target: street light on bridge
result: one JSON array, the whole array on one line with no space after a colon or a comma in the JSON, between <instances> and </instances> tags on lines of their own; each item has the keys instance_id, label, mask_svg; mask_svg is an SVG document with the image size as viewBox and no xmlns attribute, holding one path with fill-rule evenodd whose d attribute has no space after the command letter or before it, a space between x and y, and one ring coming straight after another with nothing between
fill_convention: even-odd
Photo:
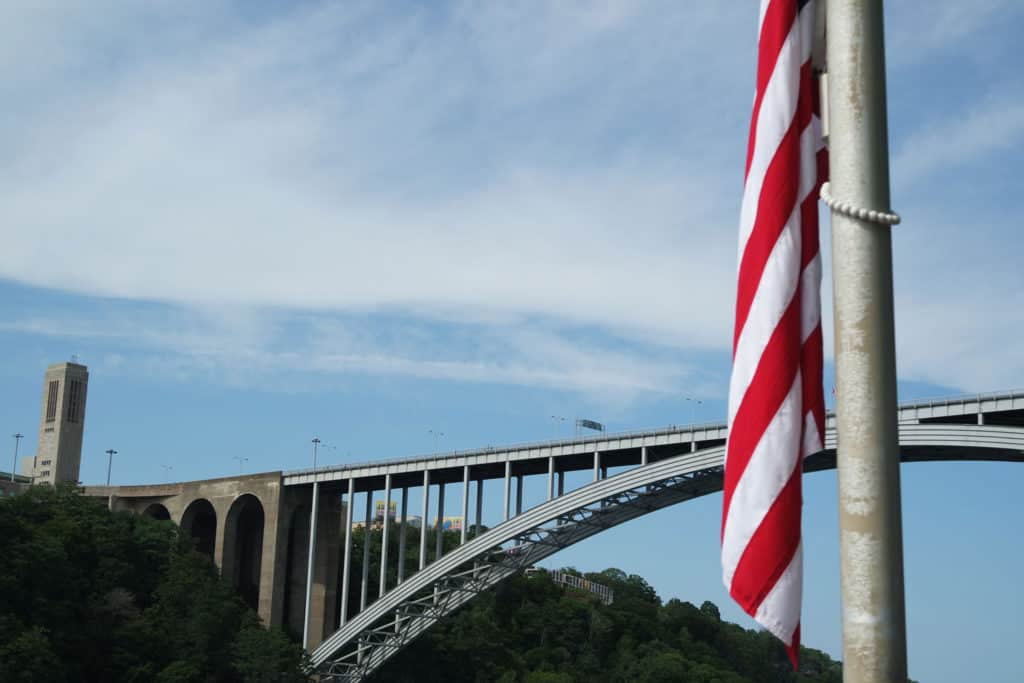
<instances>
[{"instance_id":1,"label":"street light on bridge","mask_svg":"<svg viewBox=\"0 0 1024 683\"><path fill-rule=\"evenodd\" d=\"M691 431L691 452L696 450L695 432L696 416L696 408L698 405L702 405L702 400L685 396L685 400L690 403L691 411L690 429Z\"/></svg>"},{"instance_id":2,"label":"street light on bridge","mask_svg":"<svg viewBox=\"0 0 1024 683\"><path fill-rule=\"evenodd\" d=\"M15 472L17 468L17 458L20 441L24 436L20 433L16 433L11 436L15 439L14 462L12 466L11 475L11 481L14 482L15 480Z\"/></svg>"},{"instance_id":3,"label":"street light on bridge","mask_svg":"<svg viewBox=\"0 0 1024 683\"><path fill-rule=\"evenodd\" d=\"M108 449L105 451L108 456L108 473L106 485L109 487L110 485L111 474L112 462L112 455L119 453L113 449Z\"/></svg>"},{"instance_id":4,"label":"street light on bridge","mask_svg":"<svg viewBox=\"0 0 1024 683\"><path fill-rule=\"evenodd\" d=\"M550 418L554 421L556 428L556 439L561 439L561 426L567 419L563 416L551 415Z\"/></svg>"},{"instance_id":5,"label":"street light on bridge","mask_svg":"<svg viewBox=\"0 0 1024 683\"><path fill-rule=\"evenodd\" d=\"M428 433L432 434L434 439L434 453L438 452L438 439L445 436L444 432L437 431L432 429L427 429Z\"/></svg>"},{"instance_id":6,"label":"street light on bridge","mask_svg":"<svg viewBox=\"0 0 1024 683\"><path fill-rule=\"evenodd\" d=\"M241 456L233 456L233 458L239 462L239 473L241 476L243 469L243 463L249 459Z\"/></svg>"}]
</instances>

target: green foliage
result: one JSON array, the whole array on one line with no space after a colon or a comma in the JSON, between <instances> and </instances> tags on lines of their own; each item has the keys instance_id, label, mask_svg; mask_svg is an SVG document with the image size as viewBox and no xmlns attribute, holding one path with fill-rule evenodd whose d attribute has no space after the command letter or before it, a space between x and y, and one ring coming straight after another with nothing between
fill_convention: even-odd
<instances>
[{"instance_id":1,"label":"green foliage","mask_svg":"<svg viewBox=\"0 0 1024 683\"><path fill-rule=\"evenodd\" d=\"M699 607L674 599L664 604L644 578L614 569L585 574L569 568L569 572L610 586L616 594L612 605L605 605L588 593L562 588L542 572L530 577L515 577L501 584L496 591L484 593L434 627L385 664L372 680L403 683L504 681L508 683L777 683L841 682L841 665L819 651L802 648L800 672L793 672L781 644L769 634L722 621L717 606L707 601Z\"/></svg>"},{"instance_id":2,"label":"green foliage","mask_svg":"<svg viewBox=\"0 0 1024 683\"><path fill-rule=\"evenodd\" d=\"M0 560L0 681L158 681L162 682L221 681L229 682L302 681L302 651L279 631L264 629L255 614L244 605L206 556L194 552L173 523L125 512L111 513L101 501L82 496L73 486L38 487L0 502L0 535L6 544Z\"/></svg>"}]
</instances>

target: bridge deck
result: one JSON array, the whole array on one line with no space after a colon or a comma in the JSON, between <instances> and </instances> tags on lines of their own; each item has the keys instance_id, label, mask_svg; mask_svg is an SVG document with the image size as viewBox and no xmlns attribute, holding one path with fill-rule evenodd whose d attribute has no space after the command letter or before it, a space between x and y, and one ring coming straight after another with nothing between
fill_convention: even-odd
<instances>
[{"instance_id":1,"label":"bridge deck","mask_svg":"<svg viewBox=\"0 0 1024 683\"><path fill-rule=\"evenodd\" d=\"M310 468L287 471L282 475L285 486L310 485L314 479L323 483L354 479L361 480L358 491L382 488L385 475L392 474L394 487L418 485L423 471L430 470L432 483L454 483L462 480L464 465L472 468L472 479L504 477L504 462L512 461L512 476L542 474L547 472L547 458L557 458L559 471L578 471L592 469L594 452L601 453L602 467L634 466L640 463L640 448L648 447L650 462L678 451L678 447L693 443L700 450L725 443L727 430L725 422L708 423L560 440L555 440L432 454L319 468L315 472ZM992 425L1024 426L1024 391L1012 391L911 402L899 405L899 422L978 424L979 420ZM834 412L827 416L827 428L834 427Z\"/></svg>"}]
</instances>

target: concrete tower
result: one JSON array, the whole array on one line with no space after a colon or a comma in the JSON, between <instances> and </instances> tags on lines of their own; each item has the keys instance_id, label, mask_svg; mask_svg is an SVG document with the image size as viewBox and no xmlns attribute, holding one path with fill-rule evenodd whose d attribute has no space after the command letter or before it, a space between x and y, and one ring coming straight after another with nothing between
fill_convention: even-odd
<instances>
[{"instance_id":1,"label":"concrete tower","mask_svg":"<svg viewBox=\"0 0 1024 683\"><path fill-rule=\"evenodd\" d=\"M69 362L50 365L47 369L44 378L40 429L35 467L35 483L42 483L78 482L79 478L88 380L87 366Z\"/></svg>"}]
</instances>

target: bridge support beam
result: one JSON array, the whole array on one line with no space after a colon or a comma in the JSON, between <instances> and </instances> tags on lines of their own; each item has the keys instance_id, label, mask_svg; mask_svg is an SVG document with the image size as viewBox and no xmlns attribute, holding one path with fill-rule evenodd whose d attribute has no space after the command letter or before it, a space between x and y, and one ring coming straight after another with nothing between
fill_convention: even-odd
<instances>
[{"instance_id":1,"label":"bridge support beam","mask_svg":"<svg viewBox=\"0 0 1024 683\"><path fill-rule=\"evenodd\" d=\"M351 563L351 535L353 516L355 479L348 479L348 493L346 503L346 510L344 536L345 540L343 557L342 580L341 613L339 618L341 626L347 623L348 611L348 600L350 583Z\"/></svg>"},{"instance_id":2,"label":"bridge support beam","mask_svg":"<svg viewBox=\"0 0 1024 683\"><path fill-rule=\"evenodd\" d=\"M461 509L462 521L460 533L460 546L466 543L469 523L468 510L468 500L470 480L469 477L469 466L464 464L463 471L462 505Z\"/></svg>"},{"instance_id":3,"label":"bridge support beam","mask_svg":"<svg viewBox=\"0 0 1024 683\"><path fill-rule=\"evenodd\" d=\"M509 518L509 513L511 489L511 462L506 460L505 465L504 490L503 517L503 521L507 521Z\"/></svg>"},{"instance_id":4,"label":"bridge support beam","mask_svg":"<svg viewBox=\"0 0 1024 683\"><path fill-rule=\"evenodd\" d=\"M389 531L391 523L390 513L391 493L392 476L389 472L385 478L385 494L383 514L382 547L381 551L379 596L383 596L386 592Z\"/></svg>"},{"instance_id":5,"label":"bridge support beam","mask_svg":"<svg viewBox=\"0 0 1024 683\"><path fill-rule=\"evenodd\" d=\"M334 629L336 605L339 550L338 544L341 521L340 497L336 495L330 495L319 498L319 516L315 540L315 550L307 627L307 644L306 649L311 651Z\"/></svg>"},{"instance_id":6,"label":"bridge support beam","mask_svg":"<svg viewBox=\"0 0 1024 683\"><path fill-rule=\"evenodd\" d=\"M310 615L313 585L314 560L317 546L317 527L319 507L319 481L314 481L312 488L312 496L310 510L310 524L305 601L303 615L303 646L308 652L311 648L309 636L310 622Z\"/></svg>"},{"instance_id":7,"label":"bridge support beam","mask_svg":"<svg viewBox=\"0 0 1024 683\"><path fill-rule=\"evenodd\" d=\"M516 516L522 514L523 498L523 485L524 475L518 475L516 481Z\"/></svg>"},{"instance_id":8,"label":"bridge support beam","mask_svg":"<svg viewBox=\"0 0 1024 683\"><path fill-rule=\"evenodd\" d=\"M593 455L593 481L596 482L600 479L600 451L595 451Z\"/></svg>"},{"instance_id":9,"label":"bridge support beam","mask_svg":"<svg viewBox=\"0 0 1024 683\"><path fill-rule=\"evenodd\" d=\"M256 496L263 513L263 526L259 568L258 606L256 611L265 625L278 625L282 624L285 584L284 580L287 563L287 547L288 525L284 515L281 515L281 487L277 486ZM220 523L221 514L218 514L218 533L227 528L228 514L223 514L224 523ZM222 562L228 553L222 544ZM235 539L224 539L234 544Z\"/></svg>"},{"instance_id":10,"label":"bridge support beam","mask_svg":"<svg viewBox=\"0 0 1024 683\"><path fill-rule=\"evenodd\" d=\"M439 488L438 503L435 536L435 561L440 560L443 554L444 513L445 497L445 492L446 484L440 481Z\"/></svg>"},{"instance_id":11,"label":"bridge support beam","mask_svg":"<svg viewBox=\"0 0 1024 683\"><path fill-rule=\"evenodd\" d=\"M644 466L648 464L648 453L647 446L641 446L641 466Z\"/></svg>"},{"instance_id":12,"label":"bridge support beam","mask_svg":"<svg viewBox=\"0 0 1024 683\"><path fill-rule=\"evenodd\" d=\"M367 490L366 494L364 536L364 543L362 563L361 591L360 604L360 612L366 607L368 597L369 577L370 551L372 532L373 494L372 490Z\"/></svg>"},{"instance_id":13,"label":"bridge support beam","mask_svg":"<svg viewBox=\"0 0 1024 683\"><path fill-rule=\"evenodd\" d=\"M409 491L408 487L402 487L402 504L400 516L398 562L396 584L401 584L404 579L406 552L407 535L406 530L407 526L408 496Z\"/></svg>"},{"instance_id":14,"label":"bridge support beam","mask_svg":"<svg viewBox=\"0 0 1024 683\"><path fill-rule=\"evenodd\" d=\"M480 535L482 528L483 487L484 480L482 477L477 480L476 491L476 526L474 534L474 538Z\"/></svg>"},{"instance_id":15,"label":"bridge support beam","mask_svg":"<svg viewBox=\"0 0 1024 683\"><path fill-rule=\"evenodd\" d=\"M420 532L419 561L419 569L422 570L426 565L426 541L428 529L429 499L429 470L424 470L423 477L422 512Z\"/></svg>"},{"instance_id":16,"label":"bridge support beam","mask_svg":"<svg viewBox=\"0 0 1024 683\"><path fill-rule=\"evenodd\" d=\"M547 493L547 499L550 500L554 497L554 469L555 467L554 456L548 456L548 470Z\"/></svg>"}]
</instances>

